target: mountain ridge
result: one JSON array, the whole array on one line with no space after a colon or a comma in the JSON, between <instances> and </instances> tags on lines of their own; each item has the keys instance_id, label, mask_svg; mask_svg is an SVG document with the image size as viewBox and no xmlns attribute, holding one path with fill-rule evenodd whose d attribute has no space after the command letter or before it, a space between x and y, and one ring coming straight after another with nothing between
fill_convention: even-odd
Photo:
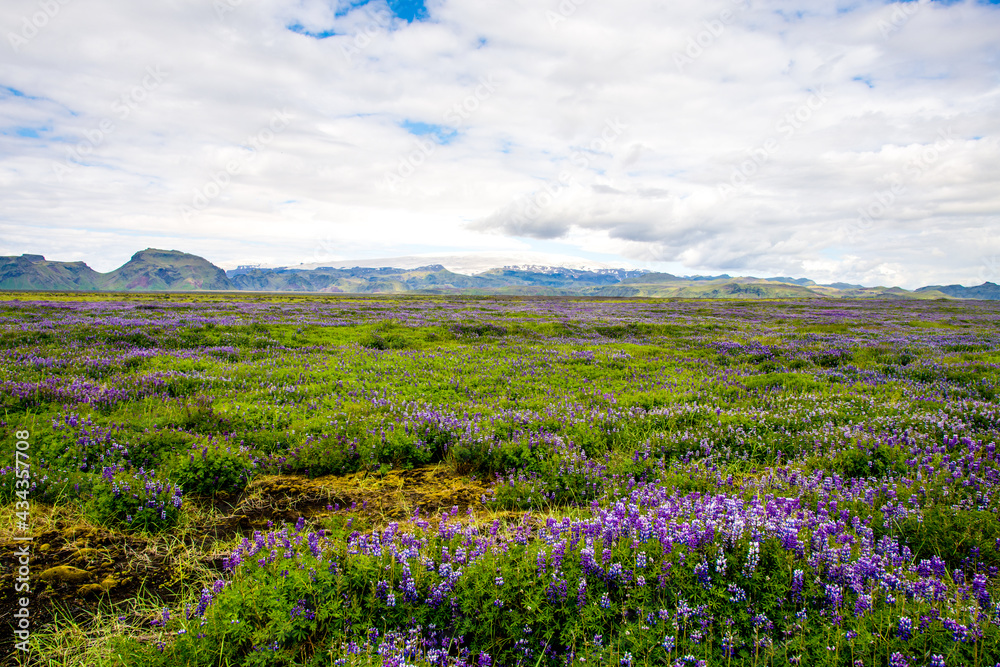
<instances>
[{"instance_id":1,"label":"mountain ridge","mask_svg":"<svg viewBox=\"0 0 1000 667\"><path fill-rule=\"evenodd\" d=\"M958 285L936 286L929 286L918 288L915 292L930 291L937 291L955 298L967 298L989 300L1000 300L1000 285L987 281L981 285L969 287Z\"/></svg>"},{"instance_id":2,"label":"mountain ridge","mask_svg":"<svg viewBox=\"0 0 1000 667\"><path fill-rule=\"evenodd\" d=\"M137 252L124 265L107 273L98 273L82 262L62 262L46 260L42 255L25 254L18 257L0 257L0 289L87 291L156 291L219 290L232 289L232 285L224 271L203 258L180 251L148 248Z\"/></svg>"},{"instance_id":3,"label":"mountain ridge","mask_svg":"<svg viewBox=\"0 0 1000 667\"><path fill-rule=\"evenodd\" d=\"M411 268L371 267L262 268L249 265L226 271L201 257L180 251L149 248L136 253L124 265L106 273L98 273L82 262L57 262L35 254L0 257L0 290L53 291L250 291L279 292L510 295L621 297L726 298L853 298L972 299L1000 300L1000 286L990 282L971 287L956 285L922 287L911 291L896 287L870 287L849 283L819 284L809 278L733 276L678 276L641 269L514 265L492 268L470 275L449 270L439 263Z\"/></svg>"}]
</instances>

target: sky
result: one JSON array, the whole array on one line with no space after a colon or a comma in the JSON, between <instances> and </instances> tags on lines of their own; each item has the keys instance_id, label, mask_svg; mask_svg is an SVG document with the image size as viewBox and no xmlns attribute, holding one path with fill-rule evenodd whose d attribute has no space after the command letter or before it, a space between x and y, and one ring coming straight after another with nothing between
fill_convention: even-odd
<instances>
[{"instance_id":1,"label":"sky","mask_svg":"<svg viewBox=\"0 0 1000 667\"><path fill-rule=\"evenodd\" d=\"M707 0L211 0L3 0L0 11L0 255L39 254L111 271L146 246L184 250L226 267L465 252L547 253L680 274L784 276L907 287L1000 280L1000 2Z\"/></svg>"}]
</instances>

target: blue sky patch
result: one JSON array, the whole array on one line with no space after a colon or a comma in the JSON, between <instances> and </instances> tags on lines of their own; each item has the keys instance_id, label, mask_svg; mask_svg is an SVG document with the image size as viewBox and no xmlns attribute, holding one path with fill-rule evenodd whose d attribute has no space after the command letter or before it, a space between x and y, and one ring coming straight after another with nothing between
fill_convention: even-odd
<instances>
[{"instance_id":1,"label":"blue sky patch","mask_svg":"<svg viewBox=\"0 0 1000 667\"><path fill-rule=\"evenodd\" d=\"M40 99L36 97L29 95L15 88L7 86L0 85L0 98L11 97L16 97L33 100Z\"/></svg>"},{"instance_id":2,"label":"blue sky patch","mask_svg":"<svg viewBox=\"0 0 1000 667\"><path fill-rule=\"evenodd\" d=\"M389 7L396 16L409 22L425 20L428 16L424 0L388 0Z\"/></svg>"},{"instance_id":3,"label":"blue sky patch","mask_svg":"<svg viewBox=\"0 0 1000 667\"><path fill-rule=\"evenodd\" d=\"M20 126L18 127L11 127L0 130L0 134L7 136L15 136L25 138L37 139L41 138L41 133L51 131L51 127L34 127Z\"/></svg>"},{"instance_id":4,"label":"blue sky patch","mask_svg":"<svg viewBox=\"0 0 1000 667\"><path fill-rule=\"evenodd\" d=\"M414 21L422 21L428 19L428 14L424 0L388 0L387 5L389 9L396 18L402 19L410 23ZM332 28L317 32L306 29L301 23L296 22L285 27L295 33L321 40L333 36L345 33L338 33ZM371 4L373 0L350 0L334 13L335 18L345 17L353 11Z\"/></svg>"},{"instance_id":5,"label":"blue sky patch","mask_svg":"<svg viewBox=\"0 0 1000 667\"><path fill-rule=\"evenodd\" d=\"M288 30L300 34L317 39L324 39L333 36L337 34L334 30L330 29L319 32L314 32L307 30L299 23L297 23L286 26Z\"/></svg>"},{"instance_id":6,"label":"blue sky patch","mask_svg":"<svg viewBox=\"0 0 1000 667\"><path fill-rule=\"evenodd\" d=\"M783 9L778 9L774 12L783 18L787 22L799 21L807 16L807 12L803 10L787 11Z\"/></svg>"},{"instance_id":7,"label":"blue sky patch","mask_svg":"<svg viewBox=\"0 0 1000 667\"><path fill-rule=\"evenodd\" d=\"M436 143L443 145L449 144L457 135L457 131L452 128L440 125L408 120L404 120L400 126L415 136L425 136L430 135Z\"/></svg>"},{"instance_id":8,"label":"blue sky patch","mask_svg":"<svg viewBox=\"0 0 1000 667\"><path fill-rule=\"evenodd\" d=\"M428 14L424 0L387 0L388 7L396 17L410 22L427 20ZM335 17L341 17L346 15L356 9L372 3L372 0L351 0L335 13Z\"/></svg>"},{"instance_id":9,"label":"blue sky patch","mask_svg":"<svg viewBox=\"0 0 1000 667\"><path fill-rule=\"evenodd\" d=\"M351 0L342 8L335 12L335 17L341 17L345 16L353 10L364 5L368 4L371 0Z\"/></svg>"}]
</instances>

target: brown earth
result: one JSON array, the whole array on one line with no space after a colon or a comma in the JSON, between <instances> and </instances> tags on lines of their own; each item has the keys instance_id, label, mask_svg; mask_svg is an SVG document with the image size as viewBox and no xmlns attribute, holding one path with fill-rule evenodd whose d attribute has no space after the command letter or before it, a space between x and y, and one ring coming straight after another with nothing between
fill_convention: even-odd
<instances>
[{"instance_id":1,"label":"brown earth","mask_svg":"<svg viewBox=\"0 0 1000 667\"><path fill-rule=\"evenodd\" d=\"M487 485L456 473L444 464L382 474L363 472L342 476L327 476L314 479L285 475L258 478L237 498L189 499L212 510L211 519L200 525L190 525L174 533L155 535L129 534L88 525L57 522L32 537L30 569L31 630L36 633L57 615L85 620L101 603L123 608L140 590L162 601L164 606L174 606L186 583L193 583L192 556L204 567L221 572L226 551L222 545L240 536L304 517L314 523L336 515L357 517L373 527L411 518L418 507L423 517L458 506L460 511L478 507ZM26 594L14 591L21 542L9 541L0 546L0 663L12 664L12 628L16 599ZM150 618L128 618L126 622L145 625Z\"/></svg>"},{"instance_id":2,"label":"brown earth","mask_svg":"<svg viewBox=\"0 0 1000 667\"><path fill-rule=\"evenodd\" d=\"M391 470L383 475L364 471L344 476L326 476L313 479L285 475L260 478L253 483L244 497L233 509L233 518L239 518L241 528L265 529L267 522L296 521L300 515L307 518L327 516L333 513L361 514L378 523L409 518L418 507L424 515L457 506L461 511L481 505L480 500L487 491L487 486L476 480L454 473L448 465L433 465L403 471Z\"/></svg>"},{"instance_id":3,"label":"brown earth","mask_svg":"<svg viewBox=\"0 0 1000 667\"><path fill-rule=\"evenodd\" d=\"M57 523L50 530L35 535L30 547L30 592L15 592L15 583L19 561L19 551L24 542L10 542L0 545L0 628L4 628L0 643L0 659L11 665L13 615L18 598L27 597L30 601L29 609L32 634L36 633L57 615L79 618L89 615L102 603L119 603L134 597L141 588L167 602L175 601L184 577L169 552L149 538L125 536L102 529L81 525L73 526Z\"/></svg>"}]
</instances>

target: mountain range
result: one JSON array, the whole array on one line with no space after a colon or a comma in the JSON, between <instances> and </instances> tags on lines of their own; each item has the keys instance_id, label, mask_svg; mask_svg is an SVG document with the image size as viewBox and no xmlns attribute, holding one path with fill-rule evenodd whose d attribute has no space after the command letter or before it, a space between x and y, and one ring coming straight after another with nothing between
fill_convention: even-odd
<instances>
[{"instance_id":1,"label":"mountain range","mask_svg":"<svg viewBox=\"0 0 1000 667\"><path fill-rule=\"evenodd\" d=\"M896 287L870 287L845 283L820 284L805 278L777 277L766 278L718 276L683 276L632 269L519 266L492 268L469 275L452 271L439 264L407 268L344 267L286 268L241 267L227 272L200 257L183 252L150 248L136 253L126 264L108 273L98 273L82 262L49 261L39 254L0 258L0 290L81 291L181 291L194 290L339 293L414 293L483 295L490 294L553 296L717 298L889 298L928 299L947 298L1000 300L1000 286L990 282L972 288L956 285L923 287L912 291Z\"/></svg>"}]
</instances>

